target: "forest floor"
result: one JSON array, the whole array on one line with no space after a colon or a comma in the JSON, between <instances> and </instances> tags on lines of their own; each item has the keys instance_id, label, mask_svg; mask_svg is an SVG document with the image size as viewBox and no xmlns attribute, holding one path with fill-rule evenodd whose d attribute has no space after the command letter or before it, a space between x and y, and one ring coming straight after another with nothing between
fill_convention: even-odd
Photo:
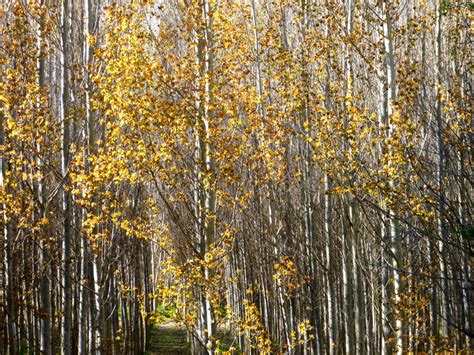
<instances>
[{"instance_id":1,"label":"forest floor","mask_svg":"<svg viewBox=\"0 0 474 355\"><path fill-rule=\"evenodd\" d=\"M150 349L147 353L147 355L191 355L191 348L188 342L186 328L180 323L173 319L173 314L176 310L176 308L172 306L167 306L159 305L157 312L157 321L153 327L151 336ZM218 347L221 351L225 351L232 347L234 350L236 346L235 344L236 340L230 331L228 324L219 326L217 335L220 340ZM234 351L235 354L239 354L242 352Z\"/></svg>"},{"instance_id":2,"label":"forest floor","mask_svg":"<svg viewBox=\"0 0 474 355\"><path fill-rule=\"evenodd\" d=\"M150 350L146 353L149 355L191 355L191 349L187 339L186 329L178 323L169 319L155 326L152 331L152 336ZM234 339L230 332L220 329L218 334L222 341L219 347L222 350L228 350L230 346L234 344ZM237 351L233 353L239 354L240 352Z\"/></svg>"},{"instance_id":3,"label":"forest floor","mask_svg":"<svg viewBox=\"0 0 474 355\"><path fill-rule=\"evenodd\" d=\"M185 328L181 326L177 323L171 320L169 320L162 323L154 329L151 347L151 351L147 354L152 355L186 355L191 354L190 347L187 341Z\"/></svg>"}]
</instances>

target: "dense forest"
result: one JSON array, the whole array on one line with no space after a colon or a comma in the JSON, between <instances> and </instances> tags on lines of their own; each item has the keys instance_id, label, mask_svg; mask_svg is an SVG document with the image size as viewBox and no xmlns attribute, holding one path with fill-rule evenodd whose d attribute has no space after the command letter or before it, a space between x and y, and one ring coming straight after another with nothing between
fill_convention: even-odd
<instances>
[{"instance_id":1,"label":"dense forest","mask_svg":"<svg viewBox=\"0 0 474 355\"><path fill-rule=\"evenodd\" d=\"M0 1L0 155L0 354L150 354L164 318L186 331L191 354L468 354L474 352L473 295L474 242L473 209L472 21L474 4L467 0L27 0Z\"/></svg>"}]
</instances>

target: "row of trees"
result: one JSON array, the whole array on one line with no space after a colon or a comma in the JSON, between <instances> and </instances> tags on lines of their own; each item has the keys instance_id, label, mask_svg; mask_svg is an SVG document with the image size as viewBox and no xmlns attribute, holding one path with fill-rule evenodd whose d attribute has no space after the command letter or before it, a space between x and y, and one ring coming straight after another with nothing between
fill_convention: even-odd
<instances>
[{"instance_id":1,"label":"row of trees","mask_svg":"<svg viewBox=\"0 0 474 355\"><path fill-rule=\"evenodd\" d=\"M151 329L162 306L175 306L174 317L187 327L194 354L236 350L248 353L359 354L473 350L472 297L472 83L469 75L472 4L468 1L309 0L291 1L180 0L104 3L93 0L13 0L4 2L2 16L0 103L1 191L0 341L6 354L30 351L49 353L142 353L150 347ZM223 329L230 330L234 342L223 336Z\"/></svg>"}]
</instances>

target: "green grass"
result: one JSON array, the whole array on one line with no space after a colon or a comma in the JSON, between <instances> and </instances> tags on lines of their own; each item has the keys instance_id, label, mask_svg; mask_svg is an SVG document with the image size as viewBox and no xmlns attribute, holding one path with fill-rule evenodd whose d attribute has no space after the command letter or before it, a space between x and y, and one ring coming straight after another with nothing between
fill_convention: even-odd
<instances>
[{"instance_id":1,"label":"green grass","mask_svg":"<svg viewBox=\"0 0 474 355\"><path fill-rule=\"evenodd\" d=\"M173 305L169 306L158 305L158 306L155 312L156 316L156 322L154 323L160 324L169 320L173 320L173 315L176 311L176 306Z\"/></svg>"},{"instance_id":2,"label":"green grass","mask_svg":"<svg viewBox=\"0 0 474 355\"><path fill-rule=\"evenodd\" d=\"M191 354L190 350L190 346L186 341L186 329L176 328L161 327L161 324L174 320L173 316L176 312L176 308L174 305L168 306L159 305L155 311L154 320L151 331L150 350L146 354ZM237 341L233 342L235 338L231 333L222 329L218 331L218 337L221 343L217 345L217 348L222 351L228 351L231 345L235 348L234 354L241 354L242 352Z\"/></svg>"}]
</instances>

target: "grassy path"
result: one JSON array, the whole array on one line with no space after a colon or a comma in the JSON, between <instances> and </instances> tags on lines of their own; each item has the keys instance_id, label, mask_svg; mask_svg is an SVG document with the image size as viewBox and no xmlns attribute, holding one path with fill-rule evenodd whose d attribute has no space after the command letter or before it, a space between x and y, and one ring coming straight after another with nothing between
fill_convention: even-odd
<instances>
[{"instance_id":1,"label":"grassy path","mask_svg":"<svg viewBox=\"0 0 474 355\"><path fill-rule=\"evenodd\" d=\"M148 354L171 355L190 355L191 353L189 345L186 339L186 333L185 329L180 327L176 322L171 321L167 321L159 325L158 329L154 333L151 347L152 349Z\"/></svg>"},{"instance_id":2,"label":"grassy path","mask_svg":"<svg viewBox=\"0 0 474 355\"><path fill-rule=\"evenodd\" d=\"M191 350L190 345L187 341L186 329L173 320L168 318L169 319L164 320L152 329L150 349L147 353L149 355L191 355ZM235 338L228 332L224 331L224 329L219 329L218 335L221 340L219 347L222 350L228 350L235 342ZM233 354L241 354L242 352L234 349Z\"/></svg>"}]
</instances>

